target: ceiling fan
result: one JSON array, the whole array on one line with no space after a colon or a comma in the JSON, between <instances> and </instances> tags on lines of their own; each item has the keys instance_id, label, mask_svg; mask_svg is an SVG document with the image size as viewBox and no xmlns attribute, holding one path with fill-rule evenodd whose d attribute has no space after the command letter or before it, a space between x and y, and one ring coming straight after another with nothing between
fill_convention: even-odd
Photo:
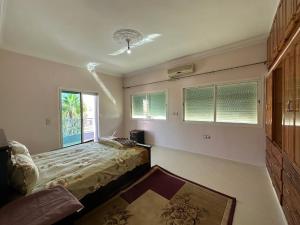
<instances>
[{"instance_id":1,"label":"ceiling fan","mask_svg":"<svg viewBox=\"0 0 300 225\"><path fill-rule=\"evenodd\" d=\"M124 53L131 54L131 49L135 48L148 43L152 42L157 38L161 36L161 34L155 34L157 33L146 35L148 36L143 37L143 35L139 32L135 30L129 29L123 29L116 31L113 35L113 39L117 42L121 44L125 44L127 45L118 50L114 52L109 54L109 55L114 56L116 56Z\"/></svg>"}]
</instances>

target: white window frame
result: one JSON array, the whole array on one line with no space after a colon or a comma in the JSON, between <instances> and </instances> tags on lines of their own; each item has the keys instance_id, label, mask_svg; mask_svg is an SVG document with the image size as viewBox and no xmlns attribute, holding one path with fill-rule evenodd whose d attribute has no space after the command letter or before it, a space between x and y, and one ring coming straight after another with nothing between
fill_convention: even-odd
<instances>
[{"instance_id":1,"label":"white window frame","mask_svg":"<svg viewBox=\"0 0 300 225\"><path fill-rule=\"evenodd\" d=\"M182 90L182 103L183 101L182 108L182 122L188 124L195 124L226 125L244 127L262 127L262 117L263 111L262 107L263 103L262 100L262 81L258 79L251 79L247 80L243 80L235 81L224 82L209 84L193 86L184 87ZM241 123L219 122L216 121L217 115L217 95L216 97L217 91L217 86L228 85L234 85L246 83L254 83L254 81L257 85L257 124ZM186 121L185 118L185 94L184 89L193 88L210 87L208 86L213 86L214 88L214 121L208 122L210 121Z\"/></svg>"},{"instance_id":2,"label":"white window frame","mask_svg":"<svg viewBox=\"0 0 300 225\"><path fill-rule=\"evenodd\" d=\"M166 90L154 90L150 91L138 92L130 95L130 102L131 106L130 107L131 111L130 114L131 120L143 120L148 121L146 120L163 121L167 121L168 119L168 91ZM160 92L164 92L166 97L165 101L166 111L166 118L164 119L153 118L150 116L148 116L144 118L133 118L133 96L140 95L147 95L147 97L152 93L162 93Z\"/></svg>"}]
</instances>

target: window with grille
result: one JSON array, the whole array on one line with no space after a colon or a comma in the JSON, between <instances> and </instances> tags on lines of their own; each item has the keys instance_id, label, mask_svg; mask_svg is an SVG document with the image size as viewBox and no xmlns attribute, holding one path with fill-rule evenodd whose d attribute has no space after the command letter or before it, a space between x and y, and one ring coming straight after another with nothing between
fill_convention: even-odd
<instances>
[{"instance_id":1,"label":"window with grille","mask_svg":"<svg viewBox=\"0 0 300 225\"><path fill-rule=\"evenodd\" d=\"M167 109L166 92L162 91L160 92L155 92L139 94L136 94L132 96L132 118L139 119L139 118L158 119L166 120Z\"/></svg>"},{"instance_id":2,"label":"window with grille","mask_svg":"<svg viewBox=\"0 0 300 225\"><path fill-rule=\"evenodd\" d=\"M216 103L216 122L234 123L257 124L257 82L250 82L248 83L235 84L227 85L217 86Z\"/></svg>"},{"instance_id":3,"label":"window with grille","mask_svg":"<svg viewBox=\"0 0 300 225\"><path fill-rule=\"evenodd\" d=\"M185 121L198 121L213 122L214 120L214 86L211 86L207 87L197 87L184 89L184 97L185 105L184 103L185 113Z\"/></svg>"},{"instance_id":4,"label":"window with grille","mask_svg":"<svg viewBox=\"0 0 300 225\"><path fill-rule=\"evenodd\" d=\"M258 82L244 82L244 83L216 85L204 87L200 87L184 88L184 120L187 121L216 122L225 123L258 124L258 99L257 90Z\"/></svg>"}]
</instances>

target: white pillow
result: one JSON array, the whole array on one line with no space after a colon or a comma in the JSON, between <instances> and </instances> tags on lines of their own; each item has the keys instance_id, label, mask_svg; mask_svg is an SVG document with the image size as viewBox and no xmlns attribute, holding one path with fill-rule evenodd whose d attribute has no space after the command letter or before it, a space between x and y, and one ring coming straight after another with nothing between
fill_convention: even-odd
<instances>
[{"instance_id":1,"label":"white pillow","mask_svg":"<svg viewBox=\"0 0 300 225\"><path fill-rule=\"evenodd\" d=\"M12 156L13 158L13 164L10 177L10 185L18 191L23 194L31 193L39 177L39 172L37 167L34 163L32 159L26 155L22 154L17 154Z\"/></svg>"},{"instance_id":2,"label":"white pillow","mask_svg":"<svg viewBox=\"0 0 300 225\"><path fill-rule=\"evenodd\" d=\"M9 141L9 145L11 146L12 150L12 154L14 155L19 154L23 154L28 156L31 157L29 151L26 146L16 141Z\"/></svg>"},{"instance_id":3,"label":"white pillow","mask_svg":"<svg viewBox=\"0 0 300 225\"><path fill-rule=\"evenodd\" d=\"M112 147L118 149L123 149L124 147L125 146L120 143L111 139L107 138L101 138L99 142L100 144L104 144L104 145Z\"/></svg>"},{"instance_id":4,"label":"white pillow","mask_svg":"<svg viewBox=\"0 0 300 225\"><path fill-rule=\"evenodd\" d=\"M10 171L10 185L18 191L23 194L31 193L39 177L39 172L37 167L34 163L26 146L16 141L10 141L9 144L11 146L12 150L12 167Z\"/></svg>"}]
</instances>

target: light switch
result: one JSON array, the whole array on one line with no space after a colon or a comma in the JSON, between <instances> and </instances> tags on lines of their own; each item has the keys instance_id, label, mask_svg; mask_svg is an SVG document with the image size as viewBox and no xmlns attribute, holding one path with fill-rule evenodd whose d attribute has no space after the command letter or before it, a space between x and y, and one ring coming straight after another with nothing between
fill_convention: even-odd
<instances>
[{"instance_id":1,"label":"light switch","mask_svg":"<svg viewBox=\"0 0 300 225\"><path fill-rule=\"evenodd\" d=\"M48 126L52 123L51 122L50 118L46 118L45 121L46 126Z\"/></svg>"}]
</instances>

